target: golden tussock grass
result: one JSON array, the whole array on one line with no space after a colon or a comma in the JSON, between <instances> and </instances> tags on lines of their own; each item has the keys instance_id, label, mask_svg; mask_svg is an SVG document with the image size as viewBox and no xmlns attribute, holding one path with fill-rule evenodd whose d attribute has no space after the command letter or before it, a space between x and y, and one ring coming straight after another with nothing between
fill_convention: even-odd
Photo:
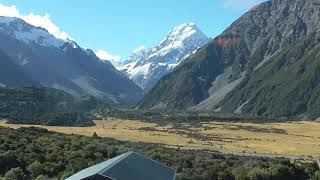
<instances>
[{"instance_id":1,"label":"golden tussock grass","mask_svg":"<svg viewBox=\"0 0 320 180\"><path fill-rule=\"evenodd\" d=\"M275 155L307 157L320 158L320 123L312 122L267 123L263 124L243 123L230 123L222 122L202 123L197 125L193 125L186 123L177 125L173 124L158 125L158 124L139 121L127 120L109 118L102 121L95 121L96 126L90 127L65 127L35 126L45 128L51 131L69 134L77 134L91 137L95 131L101 137L110 137L126 141L143 142L161 144L171 147L177 147L189 149L203 149L218 150L224 152ZM0 126L14 128L27 127L31 125L21 125L7 124L2 120Z\"/></svg>"}]
</instances>

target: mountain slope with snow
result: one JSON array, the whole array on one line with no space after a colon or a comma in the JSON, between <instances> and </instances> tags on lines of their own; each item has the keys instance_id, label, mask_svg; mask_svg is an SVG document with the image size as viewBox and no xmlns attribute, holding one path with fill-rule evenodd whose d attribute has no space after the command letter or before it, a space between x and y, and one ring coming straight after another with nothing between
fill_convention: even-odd
<instances>
[{"instance_id":1,"label":"mountain slope with snow","mask_svg":"<svg viewBox=\"0 0 320 180\"><path fill-rule=\"evenodd\" d=\"M20 69L35 84L60 89L68 92L76 96L90 94L110 104L117 105L126 105L136 103L143 94L143 91L129 79L120 72L115 69L110 63L101 61L92 50L82 48L75 41L58 39L52 35L45 29L33 26L18 18L6 17L0 17L0 51L3 52L14 65L20 67L15 69ZM13 69L12 76L7 77L6 81L3 80L4 77L0 77L0 83L7 85L5 82L20 82L20 84L31 85L30 83L18 81L13 74L16 73ZM19 86L19 84L10 84L13 86ZM2 72L4 67L0 67Z\"/></svg>"},{"instance_id":2,"label":"mountain slope with snow","mask_svg":"<svg viewBox=\"0 0 320 180\"><path fill-rule=\"evenodd\" d=\"M60 47L65 43L65 41L61 39L57 39L57 38L50 34L49 34L47 30L40 27L35 27L29 24L18 18L10 17L6 17L0 16L0 31L16 39L24 42L28 44L33 43L35 43L39 45L44 46L50 47L50 46L59 48Z\"/></svg>"},{"instance_id":3,"label":"mountain slope with snow","mask_svg":"<svg viewBox=\"0 0 320 180\"><path fill-rule=\"evenodd\" d=\"M141 100L137 108L145 110L186 110L207 113L215 112L249 114L267 119L281 118L290 120L297 119L319 119L320 115L320 42L320 18L318 10L310 0L269 0L258 5L246 13L233 23L220 35L169 74L161 79L153 89Z\"/></svg>"},{"instance_id":4,"label":"mountain slope with snow","mask_svg":"<svg viewBox=\"0 0 320 180\"><path fill-rule=\"evenodd\" d=\"M170 72L179 64L185 59L189 57L195 53L198 49L202 47L209 42L210 39L193 23L185 23L173 29L156 47L149 49L144 48L144 47L136 49L131 55L128 60L119 66L117 66L117 69L123 72L140 87L147 92L157 83L159 79Z\"/></svg>"}]
</instances>

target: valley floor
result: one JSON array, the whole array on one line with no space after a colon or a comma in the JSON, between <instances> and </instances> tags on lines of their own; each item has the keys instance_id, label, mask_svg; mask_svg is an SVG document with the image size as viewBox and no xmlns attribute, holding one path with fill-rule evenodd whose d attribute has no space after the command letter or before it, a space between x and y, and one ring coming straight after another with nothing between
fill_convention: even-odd
<instances>
[{"instance_id":1,"label":"valley floor","mask_svg":"<svg viewBox=\"0 0 320 180\"><path fill-rule=\"evenodd\" d=\"M110 137L125 141L142 142L160 144L170 147L189 149L204 149L221 151L225 153L244 154L262 156L280 156L296 158L320 158L320 123L302 121L304 122L272 123L259 124L247 123L207 122L203 123L191 124L187 123L179 124L168 123L158 124L139 121L109 118L101 121L95 121L96 126L90 127L63 127L41 126L35 126L46 128L51 131L69 134L76 134L88 136L92 136L95 131L99 137ZM0 126L14 128L27 127L31 125L6 124L6 121L2 120Z\"/></svg>"}]
</instances>

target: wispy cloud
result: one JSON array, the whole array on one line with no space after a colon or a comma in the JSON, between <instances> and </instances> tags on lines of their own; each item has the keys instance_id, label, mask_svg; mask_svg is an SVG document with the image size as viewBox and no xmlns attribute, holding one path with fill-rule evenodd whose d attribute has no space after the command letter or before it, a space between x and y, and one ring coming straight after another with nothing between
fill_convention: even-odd
<instances>
[{"instance_id":1,"label":"wispy cloud","mask_svg":"<svg viewBox=\"0 0 320 180\"><path fill-rule=\"evenodd\" d=\"M223 1L224 6L226 9L235 10L247 10L255 6L264 1L265 0L223 0L224 2Z\"/></svg>"},{"instance_id":2,"label":"wispy cloud","mask_svg":"<svg viewBox=\"0 0 320 180\"><path fill-rule=\"evenodd\" d=\"M106 61L120 62L121 58L121 56L116 55L112 55L107 52L108 51L102 50L97 50L99 51L95 52L98 58L99 57L101 60Z\"/></svg>"},{"instance_id":3,"label":"wispy cloud","mask_svg":"<svg viewBox=\"0 0 320 180\"><path fill-rule=\"evenodd\" d=\"M44 28L48 30L48 32L56 37L61 39L65 39L70 38L68 39L73 39L69 34L63 31L50 19L50 15L48 14L41 15L35 14L32 12L31 12L27 14L23 14L19 11L15 5L8 6L0 3L0 16L4 16L21 18L22 19L28 23L33 25L36 26Z\"/></svg>"}]
</instances>

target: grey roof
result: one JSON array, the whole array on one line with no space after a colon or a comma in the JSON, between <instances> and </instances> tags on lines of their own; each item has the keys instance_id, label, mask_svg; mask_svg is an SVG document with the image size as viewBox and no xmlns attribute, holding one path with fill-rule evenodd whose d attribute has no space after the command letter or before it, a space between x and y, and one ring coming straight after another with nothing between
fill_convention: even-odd
<instances>
[{"instance_id":1,"label":"grey roof","mask_svg":"<svg viewBox=\"0 0 320 180\"><path fill-rule=\"evenodd\" d=\"M129 152L109 160L83 170L76 174L66 179L69 180L78 180L87 178L95 175L99 175L101 177L105 177L105 179L122 180L174 180L176 175L175 170L171 168L161 164L158 162L151 159L145 157L137 153L133 152Z\"/></svg>"},{"instance_id":2,"label":"grey roof","mask_svg":"<svg viewBox=\"0 0 320 180\"><path fill-rule=\"evenodd\" d=\"M94 175L97 174L104 169L110 166L115 162L122 158L123 157L127 155L125 154L123 154L121 155L106 161L102 162L98 164L85 169L70 177L65 180L80 180Z\"/></svg>"}]
</instances>

